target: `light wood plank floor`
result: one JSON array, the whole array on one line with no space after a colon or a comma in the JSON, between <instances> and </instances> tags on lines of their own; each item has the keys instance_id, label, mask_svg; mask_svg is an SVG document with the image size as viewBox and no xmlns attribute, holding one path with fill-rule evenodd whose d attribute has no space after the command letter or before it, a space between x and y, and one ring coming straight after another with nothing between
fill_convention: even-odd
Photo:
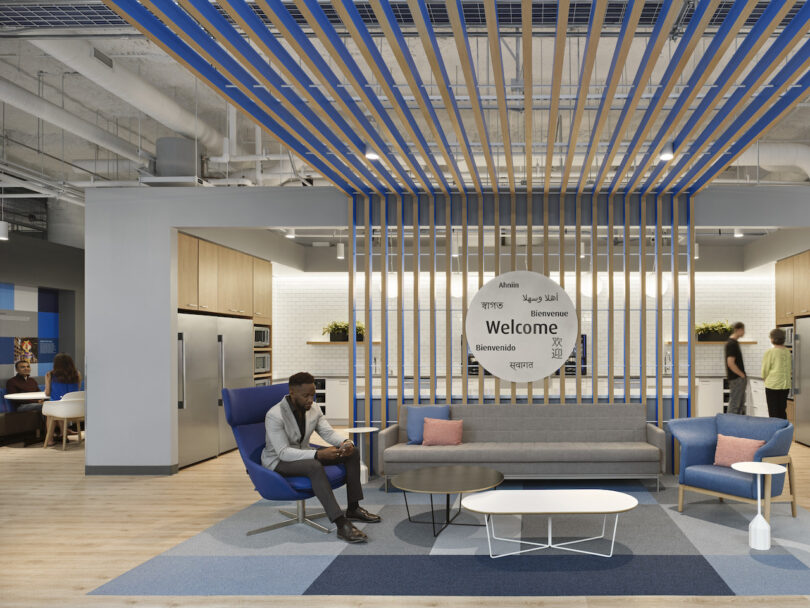
<instances>
[{"instance_id":1,"label":"light wood plank floor","mask_svg":"<svg viewBox=\"0 0 810 608\"><path fill-rule=\"evenodd\" d=\"M449 608L496 605L500 608L572 606L631 608L637 606L781 606L810 606L810 597L748 598L683 598L679 597L587 598L463 598L295 597L273 598L251 597L201 597L187 598L86 596L88 592L258 500L236 452L182 471L173 477L84 477L84 448L72 444L65 453L58 449L42 449L41 444L24 448L20 445L0 447L0 607L192 606L274 606L350 608L385 606L438 606ZM810 449L795 443L792 452L797 471L800 505L810 508Z\"/></svg>"}]
</instances>

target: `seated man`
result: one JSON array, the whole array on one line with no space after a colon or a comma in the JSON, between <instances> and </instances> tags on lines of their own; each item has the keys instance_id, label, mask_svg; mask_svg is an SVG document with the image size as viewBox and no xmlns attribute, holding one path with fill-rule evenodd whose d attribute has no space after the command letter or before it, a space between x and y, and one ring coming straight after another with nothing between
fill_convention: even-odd
<instances>
[{"instance_id":1,"label":"seated man","mask_svg":"<svg viewBox=\"0 0 810 608\"><path fill-rule=\"evenodd\" d=\"M31 371L30 363L26 360L19 360L15 364L16 375L8 380L6 386L6 393L10 394L34 392L39 392L40 390L36 380L30 375ZM16 411L20 412L27 411L42 411L42 400L25 400L23 401L17 401L17 406Z\"/></svg>"},{"instance_id":2,"label":"seated man","mask_svg":"<svg viewBox=\"0 0 810 608\"><path fill-rule=\"evenodd\" d=\"M367 511L358 504L363 495L360 479L360 459L352 440L344 439L331 427L318 406L312 408L315 396L314 377L304 371L289 377L289 394L278 404L269 410L265 418L266 436L266 445L262 453L262 465L284 476L305 476L309 478L315 495L323 506L330 521L336 523L338 537L349 543L367 542L367 536L353 525L350 520L375 523L380 521L380 517ZM348 508L344 514L337 502L323 466L343 463L346 467ZM314 431L332 446L315 450L309 446L309 440Z\"/></svg>"}]
</instances>

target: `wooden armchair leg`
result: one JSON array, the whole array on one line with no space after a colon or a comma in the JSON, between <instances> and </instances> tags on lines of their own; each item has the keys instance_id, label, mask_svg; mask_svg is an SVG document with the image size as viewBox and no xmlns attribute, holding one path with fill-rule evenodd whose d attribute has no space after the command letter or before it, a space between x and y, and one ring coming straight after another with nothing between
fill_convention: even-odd
<instances>
[{"instance_id":1,"label":"wooden armchair leg","mask_svg":"<svg viewBox=\"0 0 810 608\"><path fill-rule=\"evenodd\" d=\"M787 473L791 496L791 507L792 517L795 518L797 517L797 497L794 474L794 469L792 459L790 459L787 464Z\"/></svg>"},{"instance_id":2,"label":"wooden armchair leg","mask_svg":"<svg viewBox=\"0 0 810 608\"><path fill-rule=\"evenodd\" d=\"M678 512L683 512L684 504L684 491L683 486L679 485L678 492Z\"/></svg>"},{"instance_id":3,"label":"wooden armchair leg","mask_svg":"<svg viewBox=\"0 0 810 608\"><path fill-rule=\"evenodd\" d=\"M55 419L51 416L46 416L46 436L43 444L43 448L47 447L53 437L53 433L55 424Z\"/></svg>"},{"instance_id":4,"label":"wooden armchair leg","mask_svg":"<svg viewBox=\"0 0 810 608\"><path fill-rule=\"evenodd\" d=\"M766 521L770 524L771 503L772 481L772 475L764 475L765 479L764 484L764 502L763 515Z\"/></svg>"}]
</instances>

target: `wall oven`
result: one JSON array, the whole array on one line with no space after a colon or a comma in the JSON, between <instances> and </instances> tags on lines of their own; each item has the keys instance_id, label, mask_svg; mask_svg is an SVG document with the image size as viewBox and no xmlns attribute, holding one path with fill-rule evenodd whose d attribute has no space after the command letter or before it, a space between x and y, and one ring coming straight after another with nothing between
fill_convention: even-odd
<instances>
[{"instance_id":1,"label":"wall oven","mask_svg":"<svg viewBox=\"0 0 810 608\"><path fill-rule=\"evenodd\" d=\"M254 354L254 374L266 373L271 371L271 354L267 352L258 352Z\"/></svg>"},{"instance_id":2,"label":"wall oven","mask_svg":"<svg viewBox=\"0 0 810 608\"><path fill-rule=\"evenodd\" d=\"M262 326L254 326L254 347L266 347L270 346L270 328Z\"/></svg>"}]
</instances>

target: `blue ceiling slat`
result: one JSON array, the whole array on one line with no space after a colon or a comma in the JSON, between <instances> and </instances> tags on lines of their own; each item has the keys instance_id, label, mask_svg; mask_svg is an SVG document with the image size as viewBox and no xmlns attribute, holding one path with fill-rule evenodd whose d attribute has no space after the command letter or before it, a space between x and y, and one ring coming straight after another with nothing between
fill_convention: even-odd
<instances>
[{"instance_id":1,"label":"blue ceiling slat","mask_svg":"<svg viewBox=\"0 0 810 608\"><path fill-rule=\"evenodd\" d=\"M460 126L462 139L461 145L465 146L470 158L474 160L468 168L473 176L473 181L481 188L481 179L477 168L469 141L460 114L453 90L449 85L450 80L441 54L425 0L416 0L426 26L430 44L440 70L442 79L448 84L448 92L453 112ZM450 108L445 109L450 112Z\"/></svg>"},{"instance_id":2,"label":"blue ceiling slat","mask_svg":"<svg viewBox=\"0 0 810 608\"><path fill-rule=\"evenodd\" d=\"M652 57L654 47L660 36L664 34L663 28L670 10L671 2L667 2L660 12L654 30L650 36L632 85L627 94L617 125L624 125L631 108L632 97L640 86L643 73L643 67L650 62L656 63L658 57ZM682 57L686 48L696 33L699 20L703 15L708 7L708 3L702 3L698 19L691 21L674 54L668 66L664 80L674 72L674 67ZM615 128L608 146L608 151L604 157L596 178L595 183L599 184L608 168L607 161L612 156L610 152L620 145L619 136L620 128ZM656 88L656 92L648 105L647 112L650 113L660 95L659 89ZM637 142L640 129L634 137L633 143ZM611 185L610 192L616 192Z\"/></svg>"},{"instance_id":3,"label":"blue ceiling slat","mask_svg":"<svg viewBox=\"0 0 810 608\"><path fill-rule=\"evenodd\" d=\"M781 118L782 114L790 110L792 105L806 95L810 87L810 72L808 72L794 85L789 88L787 92L730 147L727 152L708 169L702 175L689 189L690 195L699 190L715 177L717 173L723 170L727 164L743 151L764 132L768 129L772 122Z\"/></svg>"},{"instance_id":4,"label":"blue ceiling slat","mask_svg":"<svg viewBox=\"0 0 810 608\"><path fill-rule=\"evenodd\" d=\"M384 157L405 182L409 184L414 190L418 189L399 162L390 151L376 129L369 123L362 110L357 104L311 42L309 38L295 21L281 0L265 0L268 7L281 22L286 30L314 63L320 75L325 78L334 92L350 110L356 119L362 126L367 136L371 138L384 153ZM395 191L402 193L402 189L398 186Z\"/></svg>"},{"instance_id":5,"label":"blue ceiling slat","mask_svg":"<svg viewBox=\"0 0 810 608\"><path fill-rule=\"evenodd\" d=\"M387 129L406 156L423 182L433 191L430 180L419 162L414 156L408 144L404 139L388 113L366 79L362 71L353 58L316 0L302 0L306 5L331 44L338 54L343 64L352 74L354 78L362 88L367 90L367 96L376 112L381 118ZM414 192L420 188L408 175L404 173L407 182Z\"/></svg>"},{"instance_id":6,"label":"blue ceiling slat","mask_svg":"<svg viewBox=\"0 0 810 608\"><path fill-rule=\"evenodd\" d=\"M698 76L704 73L710 61L719 51L717 47L723 42L723 38L728 35L731 23L741 12L732 10L702 58L689 81L670 111L661 129L651 143L641 163L633 175L630 184L641 178L641 172L651 160L651 153L662 141L664 132L671 124L669 117L675 117L686 103L690 92L696 87ZM783 7L784 2L774 2L765 10L755 26L745 38L715 82L726 83L741 61ZM692 113L681 133L688 133L698 120L702 118L717 98L718 87L712 87L702 100L697 110ZM648 192L663 169L666 163L660 162L654 168L651 174L640 190L644 193ZM743 0L738 0L738 5L744 5Z\"/></svg>"},{"instance_id":7,"label":"blue ceiling slat","mask_svg":"<svg viewBox=\"0 0 810 608\"><path fill-rule=\"evenodd\" d=\"M795 38L810 19L810 2L804 6L785 29L783 34L775 40L757 63L749 72L743 82L722 106L700 135L691 143L686 153L670 171L668 175L662 180L657 189L664 191L688 162L705 146L711 136L719 126L735 109L751 91L754 84L762 75L779 57L793 38ZM684 143L676 138L673 147L680 148ZM752 107L749 101L748 108Z\"/></svg>"},{"instance_id":8,"label":"blue ceiling slat","mask_svg":"<svg viewBox=\"0 0 810 608\"><path fill-rule=\"evenodd\" d=\"M443 172L431 151L429 145L414 118L392 75L369 32L353 0L335 0L340 2L345 9L385 80L389 88L393 92L394 98L390 101L399 105L411 128L415 134L418 142L427 160L432 166L446 190L450 191L450 186L445 177Z\"/></svg>"},{"instance_id":9,"label":"blue ceiling slat","mask_svg":"<svg viewBox=\"0 0 810 608\"><path fill-rule=\"evenodd\" d=\"M617 66L618 56L621 51L621 47L627 35L627 30L629 26L629 19L624 19L616 42L607 77L605 81L607 83L612 82L617 70L621 71L624 66ZM596 116L592 124L598 124L604 112L609 111L605 109L608 100L606 98L608 88L605 87L602 94ZM579 176L577 190L579 192L584 190L584 185L587 178L587 168L583 167ZM591 137L588 144L586 158L590 158L592 153L598 148L599 142L594 140L595 138ZM642 0L628 0L625 11L626 16L631 14L636 1Z\"/></svg>"},{"instance_id":10,"label":"blue ceiling slat","mask_svg":"<svg viewBox=\"0 0 810 608\"><path fill-rule=\"evenodd\" d=\"M664 34L663 30L667 17L672 5L672 0L667 0L658 14L658 19L643 54L640 65L644 65L651 61L656 61L652 57L653 48L658 37ZM627 97L622 108L617 125L624 124L630 111L630 102L636 89L640 86L642 74L643 70L638 70L633 80L633 84L627 92ZM608 151L605 155L596 177L596 184L602 181L602 176L608 168L606 162L609 155L609 151L621 143L616 141L618 138L618 129L615 129L608 145ZM611 77L615 68L621 70L625 66L615 66L611 64L610 69ZM580 180L588 178L583 170ZM600 104L599 110L601 115L603 108ZM594 142L594 145L599 145L599 142ZM615 62L616 57L615 53L613 57ZM609 107L604 111L610 111ZM602 98L604 103L604 94Z\"/></svg>"},{"instance_id":11,"label":"blue ceiling slat","mask_svg":"<svg viewBox=\"0 0 810 608\"><path fill-rule=\"evenodd\" d=\"M479 108L483 108L478 81L476 74L476 68L472 60L473 54L469 42L463 8L461 0L449 0L455 1L458 8L467 55L470 61L473 83L473 91L468 91L470 95L474 94L477 98ZM483 119L483 137L482 146L486 146L491 159L492 157L492 151L485 116ZM491 185L492 189L498 190L497 178L497 173L494 169L495 181Z\"/></svg>"},{"instance_id":12,"label":"blue ceiling slat","mask_svg":"<svg viewBox=\"0 0 810 608\"><path fill-rule=\"evenodd\" d=\"M304 133L320 142L319 135L339 151L347 147L331 135L325 124L298 98L286 87L284 82L243 38L236 33L233 29L206 0L190 0L206 17L210 17L217 28L252 64L256 65L267 79L275 86L279 93L298 105L300 111L321 131L314 133L303 124L278 101L235 60L210 37L193 18L171 1L156 2L167 16L221 65L238 79L241 84L253 90L254 94L299 136ZM368 169L358 162L354 154L348 153L346 158L354 165L350 168L337 161L353 178L358 171L382 191L384 188L377 181ZM364 183L347 178L351 180L357 188L365 188ZM320 153L329 154L328 148L324 146Z\"/></svg>"},{"instance_id":13,"label":"blue ceiling slat","mask_svg":"<svg viewBox=\"0 0 810 608\"><path fill-rule=\"evenodd\" d=\"M705 73L714 57L720 52L719 48L731 32L731 28L734 22L744 11L747 0L736 0L723 23L690 76L684 88L652 141L647 152L628 183L629 187L634 185L639 174L646 166L650 156L649 152L657 146L663 138L663 133L669 129L674 118L686 102L690 94L697 86L698 82ZM703 10L698 10L689 25L661 79L661 82L669 82L674 79L675 66L682 58L687 46L695 35L699 21L703 18L707 4L702 4ZM657 87L641 121L641 125L646 125L656 110L661 99L661 87ZM615 192L619 186L618 179L627 164L636 159L626 154L610 185L610 192ZM630 144L630 148L634 149L639 142L640 127ZM647 194L646 186L638 192L642 195Z\"/></svg>"},{"instance_id":14,"label":"blue ceiling slat","mask_svg":"<svg viewBox=\"0 0 810 608\"><path fill-rule=\"evenodd\" d=\"M247 3L239 1L229 1L229 5L268 48L276 61L284 67L312 96L318 105L340 129L342 134L358 148L362 150L365 143L357 134L355 128L349 125L341 113L337 112L328 99L300 66L298 62L286 49L267 29L262 19ZM370 161L381 175L382 174L388 183L395 184L395 180L386 167L379 161ZM207 0L191 0L196 4L204 5ZM290 88L285 83L285 88ZM303 107L307 105L302 102ZM374 182L378 181L375 177Z\"/></svg>"},{"instance_id":15,"label":"blue ceiling slat","mask_svg":"<svg viewBox=\"0 0 810 608\"><path fill-rule=\"evenodd\" d=\"M707 155L711 157L719 151L729 146L733 140L734 134L762 108L772 103L773 92L779 90L802 70L805 69L810 57L810 40L807 40L788 62L768 84L746 106L740 114L724 132L701 157ZM698 161L673 189L679 193L695 177L701 172L702 164ZM659 189L663 191L668 183L662 183ZM700 145L702 150L705 143L705 139ZM710 132L711 125L704 133ZM715 120L722 116L719 112ZM793 91L792 87L789 92Z\"/></svg>"},{"instance_id":16,"label":"blue ceiling slat","mask_svg":"<svg viewBox=\"0 0 810 608\"><path fill-rule=\"evenodd\" d=\"M392 5L386 0L380 0L380 6L390 26L399 48L409 67L409 71L416 83L424 106L428 112L439 136L441 144L447 152L448 156L457 175L461 176L460 170L450 148L449 143L425 87L396 18L393 13ZM463 181L456 186L462 190L467 190Z\"/></svg>"},{"instance_id":17,"label":"blue ceiling slat","mask_svg":"<svg viewBox=\"0 0 810 608\"><path fill-rule=\"evenodd\" d=\"M580 110L580 106L587 104L587 91L583 91L583 85L585 65L585 59L588 55L591 42L592 29L598 2L594 1L591 6L591 12L589 18L585 49L582 52L583 61L580 67L576 100L575 99L574 117ZM571 142L576 135L573 131L574 124L572 123L569 130L569 142ZM597 50L599 40L596 40Z\"/></svg>"},{"instance_id":18,"label":"blue ceiling slat","mask_svg":"<svg viewBox=\"0 0 810 608\"><path fill-rule=\"evenodd\" d=\"M204 60L150 12L133 0L116 0L117 7L126 13L187 63L191 67L228 98L256 118L277 137L285 141L289 141L289 147L302 157L326 177L348 194L356 189L318 159L282 126L274 120L247 96L231 85L229 81ZM316 147L319 143L311 137L307 137L308 143Z\"/></svg>"}]
</instances>

